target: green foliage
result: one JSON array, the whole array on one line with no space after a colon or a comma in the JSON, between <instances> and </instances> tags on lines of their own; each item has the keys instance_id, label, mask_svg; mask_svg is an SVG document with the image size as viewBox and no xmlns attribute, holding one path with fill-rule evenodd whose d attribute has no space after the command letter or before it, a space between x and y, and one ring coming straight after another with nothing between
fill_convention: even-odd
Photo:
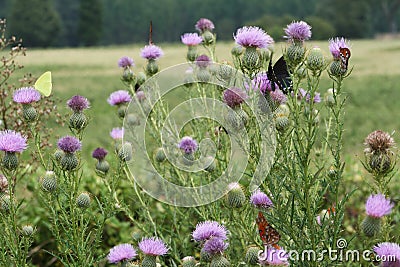
<instances>
[{"instance_id":1,"label":"green foliage","mask_svg":"<svg viewBox=\"0 0 400 267\"><path fill-rule=\"evenodd\" d=\"M317 16L309 16L311 17L306 17L305 20L308 24L312 26L312 39L319 40L325 40L331 38L336 35L336 31L334 27L329 21Z\"/></svg>"},{"instance_id":2,"label":"green foliage","mask_svg":"<svg viewBox=\"0 0 400 267\"><path fill-rule=\"evenodd\" d=\"M102 4L101 0L80 0L79 16L78 33L78 37L82 44L86 46L92 46L98 44L99 41L102 35L102 19L103 13Z\"/></svg>"},{"instance_id":3,"label":"green foliage","mask_svg":"<svg viewBox=\"0 0 400 267\"><path fill-rule=\"evenodd\" d=\"M61 22L59 16L54 7L54 4L52 0L34 0L30 1L18 0L14 0L12 4L9 17L10 29L12 33L22 37L25 46L32 46L47 47L56 44Z\"/></svg>"}]
</instances>

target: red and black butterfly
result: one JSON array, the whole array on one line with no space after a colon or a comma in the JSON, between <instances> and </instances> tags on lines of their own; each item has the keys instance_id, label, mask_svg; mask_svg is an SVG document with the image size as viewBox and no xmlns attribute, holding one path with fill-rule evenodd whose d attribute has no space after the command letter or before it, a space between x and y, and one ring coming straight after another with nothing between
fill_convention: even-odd
<instances>
[{"instance_id":1,"label":"red and black butterfly","mask_svg":"<svg viewBox=\"0 0 400 267\"><path fill-rule=\"evenodd\" d=\"M348 67L348 62L351 55L350 50L347 48L340 48L340 54L341 68L343 73L345 73L347 71Z\"/></svg>"},{"instance_id":2,"label":"red and black butterfly","mask_svg":"<svg viewBox=\"0 0 400 267\"><path fill-rule=\"evenodd\" d=\"M286 62L283 56L280 57L276 63L272 67L272 53L271 55L271 59L270 59L267 73L267 77L268 79L271 83L271 87L272 91L275 91L275 83L279 88L283 93L287 94L292 91L292 83L291 79Z\"/></svg>"},{"instance_id":3,"label":"red and black butterfly","mask_svg":"<svg viewBox=\"0 0 400 267\"><path fill-rule=\"evenodd\" d=\"M258 216L256 220L256 222L258 226L260 236L264 246L271 246L277 249L281 249L280 248L277 244L280 240L281 237L277 230L272 227L267 221L261 211L259 211Z\"/></svg>"}]
</instances>

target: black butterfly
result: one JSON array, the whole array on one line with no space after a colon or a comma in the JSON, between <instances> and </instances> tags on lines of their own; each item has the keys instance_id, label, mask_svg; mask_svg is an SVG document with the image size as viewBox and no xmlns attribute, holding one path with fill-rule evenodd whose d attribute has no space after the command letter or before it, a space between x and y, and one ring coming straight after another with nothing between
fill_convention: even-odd
<instances>
[{"instance_id":1,"label":"black butterfly","mask_svg":"<svg viewBox=\"0 0 400 267\"><path fill-rule=\"evenodd\" d=\"M267 76L271 83L271 87L272 91L275 91L275 85L278 85L279 89L284 93L287 94L292 91L292 83L286 62L283 56L280 57L276 63L272 67L272 54L270 59L268 69Z\"/></svg>"}]
</instances>

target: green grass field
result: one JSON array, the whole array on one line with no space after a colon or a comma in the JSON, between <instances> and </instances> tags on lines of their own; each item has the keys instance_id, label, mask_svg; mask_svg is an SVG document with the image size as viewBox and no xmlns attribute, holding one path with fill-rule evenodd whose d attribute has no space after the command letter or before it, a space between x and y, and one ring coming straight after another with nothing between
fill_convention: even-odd
<instances>
[{"instance_id":1,"label":"green grass field","mask_svg":"<svg viewBox=\"0 0 400 267\"><path fill-rule=\"evenodd\" d=\"M126 55L134 58L137 72L142 71L145 61L140 56L140 44L130 46L119 46L92 48L60 49L29 49L26 56L17 60L26 67L16 73L16 78L22 77L24 72L30 72L36 77L47 70L52 71L54 96L65 102L68 98L76 94L80 94L89 98L92 106L90 113L92 120L86 132L87 145L91 148L85 153L90 153L90 149L110 142L109 131L120 124L111 113L116 110L105 102L109 94L115 90L125 88L120 80L121 70L117 67L117 62L120 57ZM352 74L345 82L344 91L349 95L346 109L345 140L346 157L353 157L362 152L362 141L368 133L376 129L380 129L390 132L397 130L400 126L400 122L394 115L400 111L400 106L396 104L400 96L400 91L397 87L400 82L400 40L355 40L351 42L352 54L349 65L354 68ZM186 47L179 44L160 44L166 54L158 61L162 69L185 62ZM216 52L219 61L225 60L231 61L230 51L234 43L218 43ZM327 58L330 58L328 47L328 42L308 42L308 48L316 45L322 48ZM324 93L331 85L326 76L321 85L320 92ZM280 54L285 44L279 42L275 47L276 54ZM397 132L394 137L398 139Z\"/></svg>"}]
</instances>

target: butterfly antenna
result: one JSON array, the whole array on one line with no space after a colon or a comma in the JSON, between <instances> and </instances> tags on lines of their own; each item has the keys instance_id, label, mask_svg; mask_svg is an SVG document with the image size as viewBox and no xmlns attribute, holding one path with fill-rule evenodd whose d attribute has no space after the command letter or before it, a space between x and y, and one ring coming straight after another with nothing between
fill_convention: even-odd
<instances>
[{"instance_id":1,"label":"butterfly antenna","mask_svg":"<svg viewBox=\"0 0 400 267\"><path fill-rule=\"evenodd\" d=\"M149 36L149 45L152 45L153 44L152 37L152 21L150 21Z\"/></svg>"}]
</instances>

